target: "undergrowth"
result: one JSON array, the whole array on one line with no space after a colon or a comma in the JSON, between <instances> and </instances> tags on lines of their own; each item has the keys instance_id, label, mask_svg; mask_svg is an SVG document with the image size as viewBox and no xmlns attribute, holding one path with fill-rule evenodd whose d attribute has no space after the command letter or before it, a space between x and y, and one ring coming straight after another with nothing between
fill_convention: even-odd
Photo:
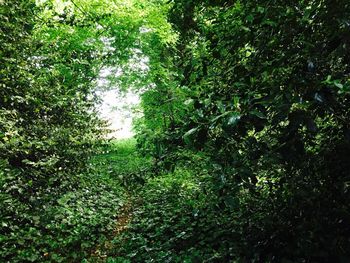
<instances>
[{"instance_id":1,"label":"undergrowth","mask_svg":"<svg viewBox=\"0 0 350 263\"><path fill-rule=\"evenodd\" d=\"M61 193L58 189L57 194L36 207L29 203L16 207L16 200L1 208L2 233L0 235L1 250L0 254L1 262L81 262L82 259L90 257L90 253L96 245L105 241L113 229L115 220L119 211L126 201L126 192L120 182L115 178L115 174L109 172L105 164L110 156L105 153L91 158L90 169L84 173L75 175L74 185L70 186L67 191ZM5 193L0 193L0 197L6 201L10 196ZM8 217L9 213L15 213L16 217Z\"/></svg>"},{"instance_id":2,"label":"undergrowth","mask_svg":"<svg viewBox=\"0 0 350 263\"><path fill-rule=\"evenodd\" d=\"M214 180L210 173L211 167L207 167L207 158L200 154L192 156L185 152L173 172L164 172L156 177L148 177L144 187L134 192L133 197L136 206L128 230L115 237L113 241L114 247L109 252L108 262L227 262L226 258L230 253L230 244L227 244L227 236L232 234L227 228L230 224L227 219L229 217L223 217L221 213L230 213L226 208L214 207L218 202L215 192L218 190L213 187Z\"/></svg>"}]
</instances>

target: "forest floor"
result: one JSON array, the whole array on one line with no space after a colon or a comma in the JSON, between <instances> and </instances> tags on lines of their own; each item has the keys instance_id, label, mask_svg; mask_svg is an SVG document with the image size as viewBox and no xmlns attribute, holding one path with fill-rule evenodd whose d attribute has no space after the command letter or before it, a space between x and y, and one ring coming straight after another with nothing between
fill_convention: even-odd
<instances>
[{"instance_id":1,"label":"forest floor","mask_svg":"<svg viewBox=\"0 0 350 263\"><path fill-rule=\"evenodd\" d=\"M114 229L105 242L95 247L91 254L91 258L84 262L106 262L110 263L125 262L204 262L200 260L214 255L210 248L204 248L205 232L199 230L203 228L204 221L200 211L207 205L208 195L204 194L204 183L209 177L199 171L206 171L201 166L197 172L193 165L200 163L202 157L198 156L196 160L188 160L183 163L178 163L175 169L155 175L151 159L139 155L136 150L136 142L132 139L113 142L110 150L103 154L96 157L96 159L108 173L124 187L126 193L124 203L118 212L118 216L114 225Z\"/></svg>"},{"instance_id":2,"label":"forest floor","mask_svg":"<svg viewBox=\"0 0 350 263\"><path fill-rule=\"evenodd\" d=\"M97 155L93 160L93 165L104 174L108 174L110 178L120 184L124 191L124 199L122 207L117 212L118 216L113 224L113 230L107 235L107 239L102 243L93 248L91 252L91 258L86 262L129 262L128 260L116 261L110 257L111 254L115 255L115 251L118 250L122 243L118 244L113 243L114 239L119 237L122 233L127 231L132 219L135 202L134 203L135 193L132 189L132 187L141 187L140 182L142 174L150 167L150 158L141 157L136 151L136 141L132 138L130 139L119 140L112 141L106 149L104 153Z\"/></svg>"}]
</instances>

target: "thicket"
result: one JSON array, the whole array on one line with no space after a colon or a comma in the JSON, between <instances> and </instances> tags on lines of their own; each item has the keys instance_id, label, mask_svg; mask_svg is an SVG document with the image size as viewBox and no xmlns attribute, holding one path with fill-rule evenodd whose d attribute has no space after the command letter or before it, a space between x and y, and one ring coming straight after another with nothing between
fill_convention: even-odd
<instances>
[{"instance_id":1,"label":"thicket","mask_svg":"<svg viewBox=\"0 0 350 263\"><path fill-rule=\"evenodd\" d=\"M350 73L349 64L350 4L346 1L190 1L174 0L168 17L178 35L176 46L164 47L160 52L159 58L165 69L158 72L154 79L155 87L143 94L144 119L138 123L138 139L141 149L155 157L159 168L173 170L182 158L182 148L204 153L210 157L211 177L216 178L215 185L211 184L219 199L208 203L208 207L201 212L205 213L209 207L223 218L226 224L216 224L220 236L212 241L212 247L218 247L219 258L225 261L239 259L243 262L345 262L349 260L350 243L349 190L350 169L349 104ZM217 220L211 213L207 213L207 227Z\"/></svg>"},{"instance_id":2,"label":"thicket","mask_svg":"<svg viewBox=\"0 0 350 263\"><path fill-rule=\"evenodd\" d=\"M0 2L0 77L0 232L0 262L65 262L81 258L89 252L88 250L108 227L120 204L122 192L117 184L107 184L103 174L91 176L94 172L89 166L91 155L98 151L103 133L104 123L98 119L95 108L97 101L93 81L98 75L101 64L105 56L105 46L99 37L95 21L55 2L43 1L39 4L34 1L8 0Z\"/></svg>"},{"instance_id":3,"label":"thicket","mask_svg":"<svg viewBox=\"0 0 350 263\"><path fill-rule=\"evenodd\" d=\"M0 4L0 208L0 262L73 262L88 258L98 243L102 243L110 233L116 216L125 200L125 189L132 177L136 181L141 180L139 174L133 174L113 168L104 160L108 155L95 156L109 149L105 142L106 123L100 120L97 113L99 90L117 84L123 89L146 85L145 69L140 68L142 48L150 54L159 44L171 41L170 26L165 19L167 6L162 7L159 1L109 1L97 0L89 1L73 0L69 1L51 0L2 0Z\"/></svg>"},{"instance_id":4,"label":"thicket","mask_svg":"<svg viewBox=\"0 0 350 263\"><path fill-rule=\"evenodd\" d=\"M102 0L44 0L40 1L2 0L0 4L0 234L0 262L79 262L94 252L95 243L103 243L125 198L125 189L134 194L136 208L130 230L115 237L114 260L145 262L348 262L350 257L350 214L349 210L350 158L349 96L350 92L350 2L343 0L257 1L141 0L106 1ZM101 71L110 72L106 86L117 84L122 90L131 89L141 92L143 116L135 121L137 145L142 154L153 158L140 158L127 146L118 146L125 157L107 153L93 157L98 152L110 150L101 148L105 125L96 114L97 97L96 88Z\"/></svg>"}]
</instances>

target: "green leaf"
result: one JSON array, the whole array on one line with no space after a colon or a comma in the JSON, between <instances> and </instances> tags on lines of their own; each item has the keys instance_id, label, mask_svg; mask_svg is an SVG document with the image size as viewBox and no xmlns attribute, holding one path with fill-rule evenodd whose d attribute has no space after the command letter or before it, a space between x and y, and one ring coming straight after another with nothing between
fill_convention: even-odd
<instances>
[{"instance_id":1,"label":"green leaf","mask_svg":"<svg viewBox=\"0 0 350 263\"><path fill-rule=\"evenodd\" d=\"M256 110L252 110L251 112L250 110L250 114L254 115L262 119L266 119L266 116L261 112Z\"/></svg>"},{"instance_id":2,"label":"green leaf","mask_svg":"<svg viewBox=\"0 0 350 263\"><path fill-rule=\"evenodd\" d=\"M195 128L193 128L185 133L183 136L185 138L190 136L194 134L198 131L199 127Z\"/></svg>"},{"instance_id":3,"label":"green leaf","mask_svg":"<svg viewBox=\"0 0 350 263\"><path fill-rule=\"evenodd\" d=\"M337 88L341 89L345 88L344 87L341 83L335 82L334 83L334 84Z\"/></svg>"},{"instance_id":4,"label":"green leaf","mask_svg":"<svg viewBox=\"0 0 350 263\"><path fill-rule=\"evenodd\" d=\"M236 126L239 122L241 118L241 115L237 114L239 113L235 113L230 116L229 117L227 123L227 125L232 127Z\"/></svg>"},{"instance_id":5,"label":"green leaf","mask_svg":"<svg viewBox=\"0 0 350 263\"><path fill-rule=\"evenodd\" d=\"M230 114L231 112L232 114L232 111L228 111L220 115L215 117L216 118L211 119L211 122L215 122L220 119Z\"/></svg>"},{"instance_id":6,"label":"green leaf","mask_svg":"<svg viewBox=\"0 0 350 263\"><path fill-rule=\"evenodd\" d=\"M224 199L225 204L228 208L233 209L237 208L239 205L239 199L236 197L230 196L226 196Z\"/></svg>"}]
</instances>

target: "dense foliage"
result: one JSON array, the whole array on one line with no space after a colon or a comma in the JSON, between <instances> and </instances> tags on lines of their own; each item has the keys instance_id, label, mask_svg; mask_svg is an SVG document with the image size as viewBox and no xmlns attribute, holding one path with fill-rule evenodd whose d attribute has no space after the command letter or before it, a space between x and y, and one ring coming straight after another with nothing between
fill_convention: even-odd
<instances>
[{"instance_id":1,"label":"dense foliage","mask_svg":"<svg viewBox=\"0 0 350 263\"><path fill-rule=\"evenodd\" d=\"M93 253L93 246L107 236L126 197L124 187L128 188L131 182L143 180L138 173L130 175L119 162L109 170L109 155L98 157L94 156L104 150L106 129L105 121L100 121L97 112L99 90L117 84L123 89L145 85L150 81L146 77L147 65L139 66L147 61L140 48L150 56L157 47L152 45L152 41L158 44L172 42L171 28L166 19L167 5L162 6L160 1L127 0L115 2L100 0L89 1L77 0L66 1L54 0L2 0L0 4L0 77L0 228L0 262L66 262L79 261Z\"/></svg>"},{"instance_id":2,"label":"dense foliage","mask_svg":"<svg viewBox=\"0 0 350 263\"><path fill-rule=\"evenodd\" d=\"M311 262L348 262L350 258L350 213L349 209L350 165L350 67L350 2L343 0L262 1L136 0L0 0L0 230L0 262ZM98 91L117 85L122 91L132 90L141 94L140 117L135 120L136 141L111 143L105 140L106 123L98 118Z\"/></svg>"},{"instance_id":3,"label":"dense foliage","mask_svg":"<svg viewBox=\"0 0 350 263\"><path fill-rule=\"evenodd\" d=\"M169 19L180 35L176 47L166 48L161 59L169 70L158 83L155 79L156 87L143 96L145 115L139 138L140 146L159 160L158 164L168 169L180 159L179 149L186 148L206 153L211 159L211 164L216 168L212 174L219 181L217 194L220 201L212 203L213 208L220 206L219 212L230 224L217 226L226 230L223 246L227 246L220 256L226 260L240 259L252 262L345 262L349 260L350 242L348 188L350 165L349 112L349 24L350 4L346 1L191 1L174 0ZM208 224L217 219L208 215Z\"/></svg>"},{"instance_id":4,"label":"dense foliage","mask_svg":"<svg viewBox=\"0 0 350 263\"><path fill-rule=\"evenodd\" d=\"M91 234L105 227L110 217L114 215L113 209L120 204L107 205L103 211L94 211L100 206L118 198L120 194L114 191L112 186L106 186L101 180L89 178L83 174L87 171L88 160L100 140L103 123L99 121L94 110L95 98L92 88L92 80L97 75L104 43L90 44L87 39L94 38L97 32L92 27L88 29L78 26L85 19L79 19L69 22L72 17L59 18L60 11L48 3L37 7L34 1L10 1L0 2L1 14L1 44L0 135L0 154L1 248L0 257L2 262L49 261L61 261L65 258L81 257L81 250L92 245L96 241L91 239ZM104 199L96 199L100 191L105 194Z\"/></svg>"},{"instance_id":5,"label":"dense foliage","mask_svg":"<svg viewBox=\"0 0 350 263\"><path fill-rule=\"evenodd\" d=\"M107 173L96 164L89 166L91 154L96 154L103 134L104 123L98 119L95 108L97 103L95 80L98 78L101 67L116 61L126 61L135 39L131 37L125 37L129 28L139 30L125 10L121 8L112 15L108 15L107 3L103 1L95 1L94 6L83 1L36 1L6 0L0 2L0 39L1 43L0 68L1 79L0 88L0 222L1 262L59 262L80 259L89 253L89 249L109 227L119 208L123 192L118 182L110 181ZM119 20L126 22L125 18L129 18L130 24L116 25ZM113 52L116 45L119 52Z\"/></svg>"}]
</instances>

